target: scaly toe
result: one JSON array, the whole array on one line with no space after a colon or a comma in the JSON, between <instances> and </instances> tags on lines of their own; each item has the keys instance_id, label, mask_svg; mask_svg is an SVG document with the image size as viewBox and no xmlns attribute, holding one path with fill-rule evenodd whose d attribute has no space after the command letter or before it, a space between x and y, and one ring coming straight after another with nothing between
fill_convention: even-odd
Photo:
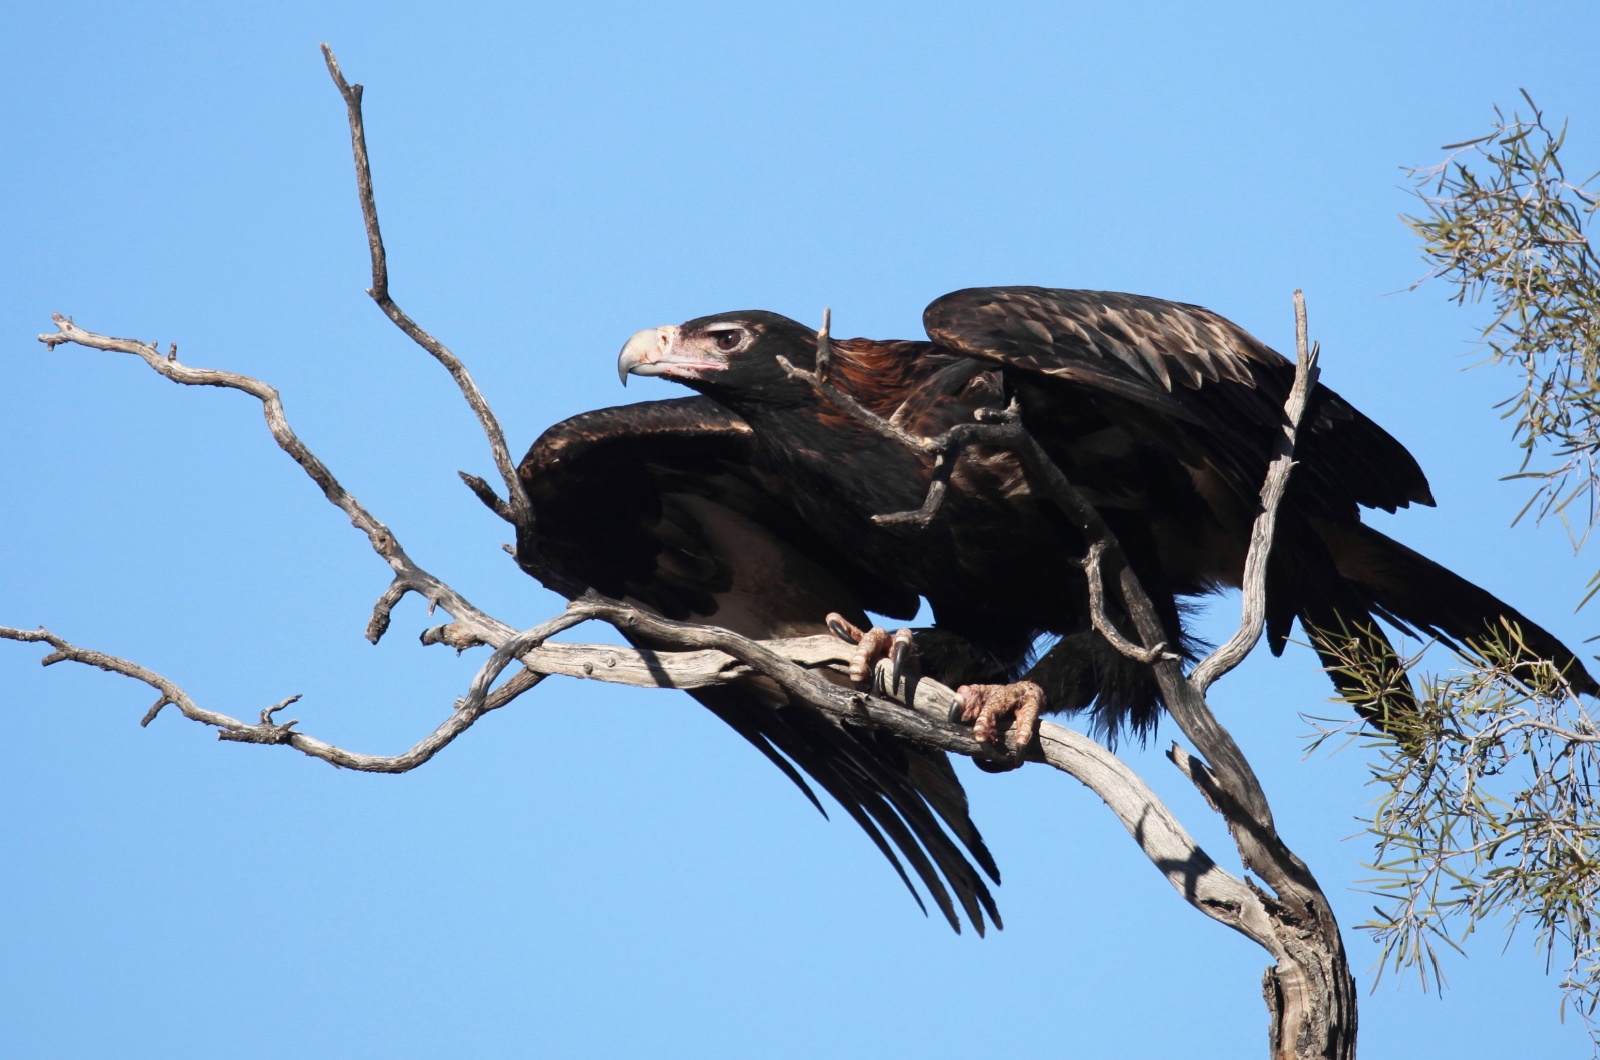
<instances>
[{"instance_id":1,"label":"scaly toe","mask_svg":"<svg viewBox=\"0 0 1600 1060\"><path fill-rule=\"evenodd\" d=\"M858 686L867 683L870 679L877 662L888 654L891 638L889 632L880 627L873 627L864 634L858 644L849 666L849 673L851 681Z\"/></svg>"},{"instance_id":2,"label":"scaly toe","mask_svg":"<svg viewBox=\"0 0 1600 1060\"><path fill-rule=\"evenodd\" d=\"M1036 683L1024 681L1008 685L964 685L957 690L955 703L951 712L951 719L972 723L974 739L982 743L1000 743L1000 723L1006 718L1012 719L1003 745L1010 755L1020 757L1035 738L1044 700L1042 689Z\"/></svg>"}]
</instances>

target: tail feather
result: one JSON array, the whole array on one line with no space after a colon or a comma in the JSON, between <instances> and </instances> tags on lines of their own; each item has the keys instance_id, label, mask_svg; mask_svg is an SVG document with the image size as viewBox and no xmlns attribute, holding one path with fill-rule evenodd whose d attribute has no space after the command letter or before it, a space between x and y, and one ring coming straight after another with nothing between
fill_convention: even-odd
<instances>
[{"instance_id":1,"label":"tail feather","mask_svg":"<svg viewBox=\"0 0 1600 1060\"><path fill-rule=\"evenodd\" d=\"M1407 660L1402 658L1380 626L1372 619L1351 621L1346 614L1331 608L1323 608L1314 613L1319 617L1301 616L1310 642L1342 699L1362 717L1380 731L1403 738L1407 728L1405 720L1417 714L1417 700L1409 677Z\"/></svg>"},{"instance_id":2,"label":"tail feather","mask_svg":"<svg viewBox=\"0 0 1600 1060\"><path fill-rule=\"evenodd\" d=\"M1474 644L1502 629L1507 621L1520 628L1522 642L1534 659L1552 662L1577 692L1600 695L1600 685L1567 645L1497 597L1374 529L1361 524L1321 524L1318 528L1345 584L1359 597L1367 615L1380 617L1402 629L1432 636L1457 649L1472 652ZM1307 624L1330 630L1340 620L1348 627L1368 625L1345 604L1336 616L1301 614Z\"/></svg>"}]
</instances>

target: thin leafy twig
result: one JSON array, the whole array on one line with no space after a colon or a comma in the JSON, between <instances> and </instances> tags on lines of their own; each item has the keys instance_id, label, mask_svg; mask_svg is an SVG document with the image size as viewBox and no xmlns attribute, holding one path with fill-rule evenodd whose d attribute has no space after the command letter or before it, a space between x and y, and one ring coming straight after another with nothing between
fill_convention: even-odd
<instances>
[{"instance_id":1,"label":"thin leafy twig","mask_svg":"<svg viewBox=\"0 0 1600 1060\"><path fill-rule=\"evenodd\" d=\"M1547 126L1543 114L1524 91L1531 118L1514 111L1509 119L1498 107L1490 134L1453 146L1457 152L1440 165L1407 170L1426 213L1403 218L1420 238L1429 269L1423 280L1438 277L1454 288L1452 300L1458 303L1488 301L1495 315L1479 336L1493 361L1518 367L1524 377L1518 390L1501 405L1522 451L1521 467L1510 477L1529 481L1535 489L1522 514L1561 518L1575 547L1580 547L1600 514L1596 486L1600 445L1600 263L1590 234L1598 201L1587 189L1594 180L1569 181L1560 156L1568 131Z\"/></svg>"}]
</instances>

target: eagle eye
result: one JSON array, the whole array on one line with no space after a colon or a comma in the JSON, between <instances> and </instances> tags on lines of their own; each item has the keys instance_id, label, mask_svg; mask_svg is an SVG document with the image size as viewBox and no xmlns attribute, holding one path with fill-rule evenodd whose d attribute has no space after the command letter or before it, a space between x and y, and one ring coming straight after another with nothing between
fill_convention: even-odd
<instances>
[{"instance_id":1,"label":"eagle eye","mask_svg":"<svg viewBox=\"0 0 1600 1060\"><path fill-rule=\"evenodd\" d=\"M725 352L731 351L739 346L744 336L743 330L738 329L726 329L717 331L712 334L713 341L718 349Z\"/></svg>"}]
</instances>

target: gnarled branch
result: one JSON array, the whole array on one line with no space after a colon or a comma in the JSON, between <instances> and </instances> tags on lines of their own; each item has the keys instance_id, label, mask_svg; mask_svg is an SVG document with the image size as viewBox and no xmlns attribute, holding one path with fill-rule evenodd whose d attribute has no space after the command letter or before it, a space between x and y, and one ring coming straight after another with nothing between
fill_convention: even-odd
<instances>
[{"instance_id":1,"label":"gnarled branch","mask_svg":"<svg viewBox=\"0 0 1600 1060\"><path fill-rule=\"evenodd\" d=\"M1170 715L1200 754L1199 760L1181 752L1173 757L1227 823L1243 863L1270 887L1276 899L1269 938L1259 940L1278 962L1267 978L1275 1057L1348 1057L1354 1054L1355 1000L1341 937L1330 906L1309 870L1280 838L1263 787L1232 736L1217 720L1204 698L1209 685L1244 659L1261 635L1266 614L1266 570L1278 511L1286 491L1299 424L1317 374L1315 349L1308 347L1303 295L1295 291L1297 350L1295 379L1285 406L1283 428L1261 489L1261 510L1254 524L1246 561L1240 624L1235 634L1187 676L1180 657L1165 650L1166 632L1151 599L1130 566L1112 529L1027 431L1014 401L1004 410L979 410L978 422L958 425L936 438L916 436L867 410L814 374L784 364L787 374L811 384L824 399L916 453L939 455L922 508L877 516L876 522L927 525L937 513L954 466L964 449L977 444L1013 452L1034 492L1054 503L1080 530L1089 546L1085 560L1092 625L1121 653L1150 666ZM1103 577L1112 577L1118 596L1142 643L1131 643L1112 622L1106 611Z\"/></svg>"},{"instance_id":2,"label":"gnarled branch","mask_svg":"<svg viewBox=\"0 0 1600 1060\"><path fill-rule=\"evenodd\" d=\"M327 500L344 512L354 526L366 535L373 549L393 570L396 578L375 604L366 635L375 642L388 628L392 611L407 592L417 593L471 629L484 643L498 644L516 631L481 611L452 588L409 558L395 534L342 486L325 464L309 449L290 426L278 390L260 380L234 372L190 366L177 361L174 350L163 356L153 344L102 335L79 328L68 316L54 314L57 332L39 335L39 340L52 350L66 343L138 356L159 374L179 384L239 390L260 400L267 425L275 441L317 485Z\"/></svg>"},{"instance_id":3,"label":"gnarled branch","mask_svg":"<svg viewBox=\"0 0 1600 1060\"><path fill-rule=\"evenodd\" d=\"M1163 649L1161 623L1108 526L1025 429L1013 405L931 439L913 435L864 408L829 382L827 324L820 335L817 371L785 366L853 417L936 461L923 509L881 517L925 523L935 516L953 466L965 446L982 444L1015 452L1032 487L1066 513L1089 541L1097 626L1123 651L1150 664L1170 711L1200 756L1176 750L1173 759L1225 817L1244 864L1274 891L1271 900L1215 863L1132 770L1092 739L1046 721L1029 758L1068 772L1105 800L1147 856L1188 902L1264 946L1278 964L1267 976L1276 1057L1347 1057L1353 1055L1354 1000L1336 925L1310 873L1277 836L1265 796L1249 764L1206 706L1205 690L1259 638L1273 521L1292 463L1294 430L1315 370L1305 348L1301 311L1301 357L1284 439L1269 473L1250 550L1240 632L1190 676L1177 657ZM290 429L277 390L258 380L231 372L191 367L147 344L90 333L57 316L57 333L39 336L52 350L65 343L135 355L174 382L239 389L259 399L273 438L366 537L395 576L376 603L366 632L373 641L384 635L398 602L413 591L445 610L452 621L425 633L424 642L494 649L448 718L410 749L395 756L362 755L318 740L274 719L296 696L266 708L254 724L201 707L176 683L128 660L75 646L50 631L0 628L0 639L48 644L44 664L70 660L128 677L154 688L160 697L143 719L147 725L166 704L234 741L287 747L347 769L402 773L426 762L489 711L503 707L553 674L644 686L690 688L762 677L774 681L803 709L878 728L924 746L976 757L991 757L995 750L948 720L954 692L926 678L895 684L888 661L879 662L872 691L844 687L817 671L844 666L848 648L825 637L761 643L715 627L675 622L541 574L574 600L563 614L523 631L480 610L405 554L394 534L363 507ZM460 359L402 312L391 297L362 122L362 87L347 83L327 46L324 58L348 110L359 194L372 260L372 296L389 319L448 370L478 419L508 493L503 501L483 479L463 475L472 491L525 538L533 533L532 514L497 420ZM548 643L549 637L592 619L644 637L667 650ZM1105 614L1105 580L1113 586L1142 643L1136 644L1117 631ZM513 665L522 669L497 685Z\"/></svg>"},{"instance_id":4,"label":"gnarled branch","mask_svg":"<svg viewBox=\"0 0 1600 1060\"><path fill-rule=\"evenodd\" d=\"M531 516L530 506L497 419L463 362L449 348L417 324L390 297L386 255L379 224L365 135L362 108L364 86L348 84L330 47L325 42L320 46L329 72L345 102L349 120L359 196L371 256L372 285L367 292L397 327L445 367L472 409L490 445L495 465L506 487L508 500L488 505L509 522L516 523ZM469 484L480 497L494 494L481 479L469 479Z\"/></svg>"},{"instance_id":5,"label":"gnarled branch","mask_svg":"<svg viewBox=\"0 0 1600 1060\"><path fill-rule=\"evenodd\" d=\"M1254 523L1244 570L1240 626L1230 639L1199 663L1189 678L1202 695L1216 679L1240 664L1258 642L1265 624L1266 580L1267 564L1275 533L1276 519L1294 463L1294 451L1300 425L1310 393L1318 378L1318 346L1309 345L1303 292L1294 291L1297 349L1296 375L1285 407L1283 431L1278 439L1260 495L1260 511Z\"/></svg>"},{"instance_id":6,"label":"gnarled branch","mask_svg":"<svg viewBox=\"0 0 1600 1060\"><path fill-rule=\"evenodd\" d=\"M217 728L220 740L287 747L342 768L368 772L403 773L423 765L489 711L502 707L551 673L639 687L690 688L732 683L759 673L777 679L809 706L855 722L866 722L923 745L972 756L992 755L992 748L973 739L970 729L947 721L956 694L929 678L900 683L892 693L892 663L879 661L872 693L844 689L810 672L825 667L842 673L851 656L850 646L830 635L757 643L726 630L672 623L623 605L579 601L558 617L514 636L481 667L469 691L443 723L407 751L390 757L349 751L294 730L295 722L275 724L272 715L301 697L294 696L264 710L255 725L199 706L176 682L127 660L73 645L49 631L0 628L0 639L47 643L53 650L41 662L74 661L147 683L191 720ZM1076 778L1106 802L1151 861L1187 901L1206 914L1259 942L1271 937L1267 908L1245 883L1216 864L1136 773L1108 750L1085 735L1047 721L1040 726L1038 759ZM598 644L547 644L546 638L596 617L662 640L702 645L685 651L649 651ZM492 681L514 658L528 669L496 689Z\"/></svg>"}]
</instances>

